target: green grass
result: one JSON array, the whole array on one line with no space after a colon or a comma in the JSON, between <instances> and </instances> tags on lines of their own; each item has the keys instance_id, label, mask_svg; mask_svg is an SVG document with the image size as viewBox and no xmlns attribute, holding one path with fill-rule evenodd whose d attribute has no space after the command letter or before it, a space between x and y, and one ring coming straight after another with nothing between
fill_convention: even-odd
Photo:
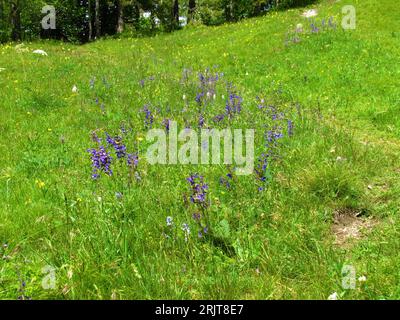
<instances>
[{"instance_id":1,"label":"green grass","mask_svg":"<svg viewBox=\"0 0 400 320\"><path fill-rule=\"evenodd\" d=\"M286 34L299 23L308 24L300 15L302 9L291 10L220 27L198 27L145 39L112 39L81 46L51 42L26 43L27 52L18 52L13 44L0 46L0 106L0 244L7 243L0 251L0 299L15 299L20 295L40 299L325 299L335 291L344 299L400 299L399 247L400 165L400 61L399 4L392 0L320 2L318 21L333 16L340 27L341 6L352 3L357 9L357 30L345 31L340 28L301 35L301 42L285 45ZM257 107L256 96L262 96L282 109L295 122L295 135L281 140L280 156L271 167L271 181L264 192L259 192L254 176L235 177L231 190L219 185L219 178L227 173L225 166L150 166L142 156L138 169L142 179L129 185L124 168L116 168L114 176L92 181L88 148L95 147L90 133L97 128L115 134L122 123L133 129L127 142L130 150L146 151L143 107L147 102L158 108L154 127L160 127L164 118L173 118L182 126L187 122L196 126L196 73L214 65L224 74L224 79L233 83L243 98L243 112L230 125L236 128L256 128L257 156L263 151L262 130L271 123ZM358 210L375 221L374 227L360 239L345 246L335 246L332 227L335 210ZM202 240L197 238L196 226L191 216L196 208L184 205L184 194L190 191L186 178L193 172L201 172L209 186L207 214L211 235ZM341 270L344 264L355 266L358 277L364 275L368 279L354 290L343 290ZM220 95L226 93L221 81L217 100L208 107L206 114L207 125L213 125L211 117L224 111L225 104ZM56 269L56 289L42 289L42 268L48 264ZM175 234L167 240L162 234L171 232L166 225L166 216L173 216ZM185 222L191 223L192 233L187 243L180 227ZM188 83L180 84L184 67L194 70ZM31 51L39 48L48 52L48 57L33 55ZM97 96L106 105L104 114L95 102ZM190 102L186 112L182 112L184 94ZM95 88L90 89L89 81L96 76ZM154 76L141 87L138 81ZM26 282L25 291L20 292L22 280ZM79 93L72 93L73 84L79 88ZM122 199L116 199L115 192L123 193Z\"/></svg>"}]
</instances>

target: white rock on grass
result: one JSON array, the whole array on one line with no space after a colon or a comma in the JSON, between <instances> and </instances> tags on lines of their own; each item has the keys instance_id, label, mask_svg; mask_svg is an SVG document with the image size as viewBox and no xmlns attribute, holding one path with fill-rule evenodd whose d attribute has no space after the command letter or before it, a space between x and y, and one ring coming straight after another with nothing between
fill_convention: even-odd
<instances>
[{"instance_id":1,"label":"white rock on grass","mask_svg":"<svg viewBox=\"0 0 400 320\"><path fill-rule=\"evenodd\" d=\"M38 54L44 56L48 56L48 54L44 51L40 49L36 50L33 51L34 54Z\"/></svg>"},{"instance_id":2,"label":"white rock on grass","mask_svg":"<svg viewBox=\"0 0 400 320\"><path fill-rule=\"evenodd\" d=\"M318 13L316 9L311 9L309 10L305 10L307 11L303 12L302 16L306 18L309 18L314 17L318 15Z\"/></svg>"}]
</instances>

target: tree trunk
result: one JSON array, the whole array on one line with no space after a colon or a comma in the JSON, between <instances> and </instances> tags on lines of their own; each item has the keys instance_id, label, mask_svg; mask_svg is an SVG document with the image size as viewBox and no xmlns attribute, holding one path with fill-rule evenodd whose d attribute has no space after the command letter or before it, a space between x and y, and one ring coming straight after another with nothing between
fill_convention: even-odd
<instances>
[{"instance_id":1,"label":"tree trunk","mask_svg":"<svg viewBox=\"0 0 400 320\"><path fill-rule=\"evenodd\" d=\"M17 41L21 40L21 24L20 13L20 9L19 4L20 6L19 0L15 0L11 2L11 11L10 15L11 15L12 35L11 34L12 38L13 41Z\"/></svg>"},{"instance_id":2,"label":"tree trunk","mask_svg":"<svg viewBox=\"0 0 400 320\"><path fill-rule=\"evenodd\" d=\"M229 22L233 20L233 1L231 0L227 0L225 6L225 17L226 21L230 21Z\"/></svg>"},{"instance_id":3,"label":"tree trunk","mask_svg":"<svg viewBox=\"0 0 400 320\"><path fill-rule=\"evenodd\" d=\"M188 22L190 22L193 18L196 8L196 0L189 0L188 11Z\"/></svg>"},{"instance_id":4,"label":"tree trunk","mask_svg":"<svg viewBox=\"0 0 400 320\"><path fill-rule=\"evenodd\" d=\"M4 1L2 0L0 0L0 21L2 24L5 20L4 17L5 19L4 14Z\"/></svg>"},{"instance_id":5,"label":"tree trunk","mask_svg":"<svg viewBox=\"0 0 400 320\"><path fill-rule=\"evenodd\" d=\"M99 0L95 0L95 22L96 34L96 38L100 38L101 34L100 14L100 5Z\"/></svg>"},{"instance_id":6,"label":"tree trunk","mask_svg":"<svg viewBox=\"0 0 400 320\"><path fill-rule=\"evenodd\" d=\"M118 16L117 21L117 27L116 29L117 33L122 33L124 29L123 13L123 9L122 0L117 0L117 12Z\"/></svg>"},{"instance_id":7,"label":"tree trunk","mask_svg":"<svg viewBox=\"0 0 400 320\"><path fill-rule=\"evenodd\" d=\"M134 2L135 13L134 20L134 24L136 29L138 29L139 25L140 17L140 6L137 0L135 1Z\"/></svg>"},{"instance_id":8,"label":"tree trunk","mask_svg":"<svg viewBox=\"0 0 400 320\"><path fill-rule=\"evenodd\" d=\"M179 26L179 1L177 0L174 1L173 12L173 17L174 23L177 25L175 26Z\"/></svg>"},{"instance_id":9,"label":"tree trunk","mask_svg":"<svg viewBox=\"0 0 400 320\"><path fill-rule=\"evenodd\" d=\"M88 41L92 41L93 37L93 33L92 16L92 6L91 8L92 3L91 0L88 0L88 26L89 30Z\"/></svg>"}]
</instances>

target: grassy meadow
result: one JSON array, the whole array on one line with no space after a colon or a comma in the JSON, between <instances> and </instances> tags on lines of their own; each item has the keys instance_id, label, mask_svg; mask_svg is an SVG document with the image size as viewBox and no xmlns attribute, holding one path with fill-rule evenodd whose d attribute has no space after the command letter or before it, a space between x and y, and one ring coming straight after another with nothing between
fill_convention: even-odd
<instances>
[{"instance_id":1,"label":"grassy meadow","mask_svg":"<svg viewBox=\"0 0 400 320\"><path fill-rule=\"evenodd\" d=\"M314 23L301 16L304 8L275 12L262 17L216 27L191 26L171 34L163 34L149 38L110 38L81 46L51 41L0 45L0 299L326 299L335 291L340 299L400 299L400 293L400 4L392 0L322 1L313 7L319 11ZM176 121L180 128L232 128L255 129L256 173L246 176L238 176L226 165L150 165L144 157L149 144L145 135L151 127L166 130L169 119ZM105 146L112 157L112 176L101 170L94 180L90 151ZM342 7L346 4L355 5L358 25L354 31L341 29ZM205 201L189 201L193 191L187 178L197 173L203 177ZM345 265L354 266L356 285L354 289L344 289L342 270ZM127 153L119 159L112 148L122 142L107 143L107 136L120 137ZM226 104L232 94L242 110L226 115ZM50 289L45 285L51 272L56 279ZM36 49L43 49L49 56L33 54ZM300 22L303 26L302 32L294 32ZM262 155L270 151L267 161Z\"/></svg>"}]
</instances>

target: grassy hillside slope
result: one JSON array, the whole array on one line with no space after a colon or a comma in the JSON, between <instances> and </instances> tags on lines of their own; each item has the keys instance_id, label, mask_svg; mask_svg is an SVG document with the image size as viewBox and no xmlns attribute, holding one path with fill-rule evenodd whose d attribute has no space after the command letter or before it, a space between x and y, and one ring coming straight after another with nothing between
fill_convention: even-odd
<instances>
[{"instance_id":1,"label":"grassy hillside slope","mask_svg":"<svg viewBox=\"0 0 400 320\"><path fill-rule=\"evenodd\" d=\"M304 9L273 13L268 16L213 28L199 27L146 39L110 39L82 46L44 42L0 46L0 264L0 298L125 299L324 299L336 291L342 299L400 299L399 247L400 163L400 4L393 0L363 1L321 1L315 23L320 31L313 32L309 21L300 16ZM150 110L154 128L164 128L166 118L176 120L180 126L198 127L201 113L206 127L256 128L256 156L265 152L265 133L276 124L267 111L270 104L285 115L278 122L284 132L276 150L277 156L269 163L264 182L258 175L228 177L230 168L223 166L181 166L149 165L142 154L148 148L145 105ZM93 181L88 149L98 146L92 139L93 131L105 141L105 133L119 135L121 126L128 131L124 140L130 152L139 152L139 163L129 175L123 160L115 164L113 177L103 175ZM195 100L198 90L198 74L207 68L221 76L216 85L216 97L200 108ZM187 178L197 171L207 184L207 207L185 201L191 191ZM233 83L236 92L243 100L241 113L217 123L212 118L224 112L228 95L226 83ZM357 11L357 29L343 31L341 9L344 4L353 4ZM355 290L342 288L342 269L344 265L354 266L357 279L365 275L366 281L357 281ZM50 275L46 265L54 269L56 282L53 289L44 289L41 282ZM49 56L31 54L34 49L44 49ZM293 136L286 127L287 120L294 122ZM303 33L294 34L298 23L303 23ZM201 213L202 231L193 214ZM190 226L191 234L181 228L185 222ZM166 217L172 217L173 225L167 225Z\"/></svg>"}]
</instances>

